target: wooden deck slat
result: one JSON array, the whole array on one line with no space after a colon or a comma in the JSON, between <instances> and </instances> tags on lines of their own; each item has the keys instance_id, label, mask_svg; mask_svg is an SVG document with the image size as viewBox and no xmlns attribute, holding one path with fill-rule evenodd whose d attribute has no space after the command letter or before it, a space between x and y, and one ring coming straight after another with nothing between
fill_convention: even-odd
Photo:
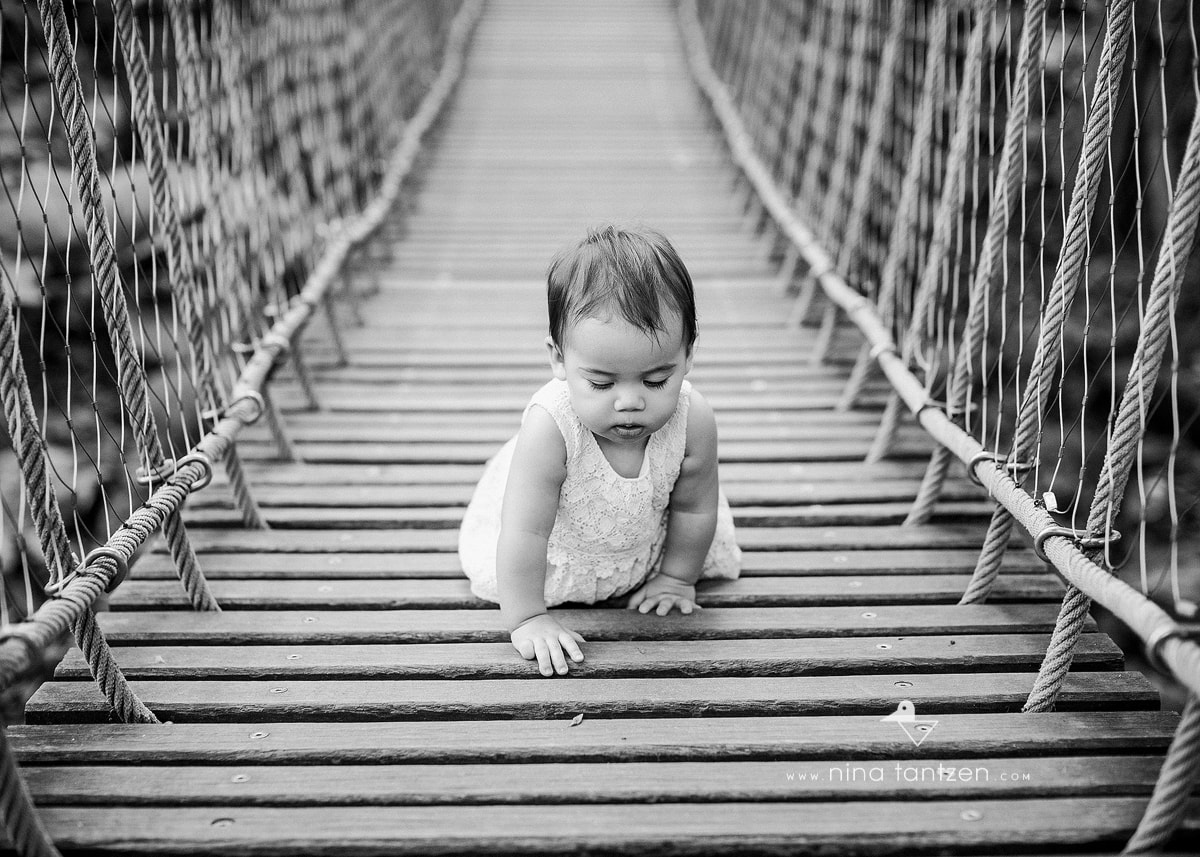
<instances>
[{"instance_id":1,"label":"wooden deck slat","mask_svg":"<svg viewBox=\"0 0 1200 857\"><path fill-rule=\"evenodd\" d=\"M526 806L242 808L49 808L42 814L48 830L67 847L116 848L131 853L162 853L161 828L169 828L173 842L196 853L223 853L234 840L241 854L294 854L299 847L318 854L427 854L431 853L554 854L603 847L606 853L642 854L669 847L674 854L702 854L730 848L753 854L794 854L798 851L865 854L936 853L981 840L1014 850L1058 845L1115 847L1134 830L1147 802L1138 796L1025 800L871 801L673 804L667 813L660 806L639 804L559 805L554 808L556 823L548 826L545 807ZM1194 843L1200 823L1200 801L1188 804L1183 833ZM978 815L962 818L967 809Z\"/></svg>"},{"instance_id":2,"label":"wooden deck slat","mask_svg":"<svg viewBox=\"0 0 1200 857\"><path fill-rule=\"evenodd\" d=\"M315 778L311 766L263 765L193 766L183 778L175 767L142 765L28 766L24 769L37 805L128 806L318 806L341 805L375 806L764 801L895 800L1024 797L1149 795L1162 764L1161 756L1132 755L1029 758L896 759L883 763L856 759L815 761L562 763L463 765L350 765L328 768Z\"/></svg>"},{"instance_id":3,"label":"wooden deck slat","mask_svg":"<svg viewBox=\"0 0 1200 857\"><path fill-rule=\"evenodd\" d=\"M547 681L532 667L525 679L425 680L245 680L131 681L131 690L162 719L177 721L240 720L353 720L523 718L544 719L588 714L605 717L648 717L849 714L886 710L899 697L911 700L923 715L951 711L1018 711L1034 686L1034 673L989 672L986 682L969 680L969 673L916 673L797 677L577 678L565 675ZM1139 672L1070 672L1055 705L1060 709L1121 709L1159 707L1157 691ZM111 708L94 682L47 682L26 706L28 723L106 720Z\"/></svg>"},{"instance_id":4,"label":"wooden deck slat","mask_svg":"<svg viewBox=\"0 0 1200 857\"><path fill-rule=\"evenodd\" d=\"M350 580L320 579L299 581L255 580L213 581L212 593L225 609L296 609L305 607L335 609L491 608L495 606L472 595L466 578L451 580ZM950 575L843 577L761 577L735 581L709 581L699 586L699 601L705 607L765 607L887 603L892 604L957 603L970 579L970 574ZM121 586L109 599L110 610L150 610L189 606L179 584L174 581L143 581L134 579ZM1001 577L990 598L991 604L1059 600L1066 590L1056 576L1045 573Z\"/></svg>"},{"instance_id":5,"label":"wooden deck slat","mask_svg":"<svg viewBox=\"0 0 1200 857\"><path fill-rule=\"evenodd\" d=\"M310 528L376 530L384 528L458 530L465 509L460 506L438 506L430 508L400 507L364 507L338 508L322 506L315 507L263 507L263 517L269 526L278 529ZM795 506L775 505L758 507L740 506L732 511L736 527L747 529L767 527L800 527L902 524L912 507L911 502L885 502ZM985 500L961 500L940 503L930 518L933 523L989 519L994 511L994 504ZM199 527L236 527L242 524L240 511L209 507L189 511L185 516L187 522ZM308 448L300 445L303 454Z\"/></svg>"},{"instance_id":6,"label":"wooden deck slat","mask_svg":"<svg viewBox=\"0 0 1200 857\"><path fill-rule=\"evenodd\" d=\"M569 726L574 716L553 720L414 721L323 723L176 723L165 729L158 725L100 723L10 727L9 739L22 765L63 763L196 764L214 763L319 764L461 764L483 762L755 760L899 759L912 756L913 746L892 723L881 723L882 710L866 715L767 717L604 718L586 715L576 727ZM1161 753L1169 744L1180 715L1169 712L1137 709L1126 711L1058 711L1036 714L1000 713L944 713L922 748L933 758L999 756Z\"/></svg>"},{"instance_id":7,"label":"wooden deck slat","mask_svg":"<svg viewBox=\"0 0 1200 857\"><path fill-rule=\"evenodd\" d=\"M211 580L240 579L404 579L421 578L462 580L461 566L456 554L427 552L334 554L326 553L225 553L207 553L202 559L203 572ZM945 573L968 573L974 568L978 552L966 549L912 550L879 550L855 552L814 550L796 551L744 551L741 580L746 581L759 576L862 575L906 576ZM164 553L147 552L134 566L132 580L176 579L178 575L171 559ZM1047 566L1029 550L1011 550L1002 562L1001 583L1010 574L1047 573Z\"/></svg>"},{"instance_id":8,"label":"wooden deck slat","mask_svg":"<svg viewBox=\"0 0 1200 857\"><path fill-rule=\"evenodd\" d=\"M690 616L641 614L616 605L605 609L556 609L555 615L589 640L683 640L756 638L905 635L992 633L1047 633L1053 628L1058 612L1057 603L989 605L890 605L752 608L707 608ZM207 614L187 611L122 611L100 614L97 621L111 643L152 642L202 642L236 645L247 643L494 642L508 639L498 610L276 610L266 623L260 611L225 611ZM1096 628L1089 618L1087 631Z\"/></svg>"},{"instance_id":9,"label":"wooden deck slat","mask_svg":"<svg viewBox=\"0 0 1200 857\"><path fill-rule=\"evenodd\" d=\"M359 311L334 300L349 358L340 362L322 315L303 332L299 348L316 383L319 408L310 411L292 365L278 366L271 391L302 461L282 461L265 425L252 426L238 442L248 480L272 531L243 529L223 473L185 509L190 536L222 612L189 610L160 537L150 545L97 618L133 688L169 725L116 725L76 648L7 733L58 846L87 853L200 854L907 854L1115 853L1139 820L1179 716L1158 710L1157 692L1090 618L1055 712L1020 714L1057 617L1063 584L1017 537L989 603L958 606L994 504L956 465L930 525L902 527L934 446L906 414L887 461L864 463L890 388L875 374L852 410L836 410L862 338L840 322L824 362L814 359L815 327L792 327L767 243L745 220L726 153L687 74L670 5L639 2L616 7L515 1L488 5L454 102L423 150L400 207L375 236L390 252L355 252L346 279L370 294ZM587 638L586 660L565 677L543 678L513 650L496 607L472 596L458 566L456 528L485 462L517 428L527 398L547 377L544 291L547 260L587 226L608 218L660 227L680 249L696 284L700 334L692 380L717 411L722 483L737 518L745 568L738 582L704 582L696 615L644 616L613 602L552 611ZM987 781L901 780L896 766L985 768ZM919 746L887 716L905 698L937 725ZM1192 851L1200 840L1200 806L1194 799L1175 847ZM834 780L832 772L877 768L885 779Z\"/></svg>"},{"instance_id":10,"label":"wooden deck slat","mask_svg":"<svg viewBox=\"0 0 1200 857\"><path fill-rule=\"evenodd\" d=\"M466 506L474 490L474 483L404 485L324 484L297 485L286 488L270 485L255 485L253 493L258 504L265 508L307 507L370 508ZM919 484L908 480L878 480L864 484L826 484L813 482L755 483L723 483L722 487L732 507L755 506L784 506L801 504L840 505L866 501L911 502ZM189 512L201 509L231 507L234 501L232 492L220 490L222 485L198 494L188 506ZM980 500L979 488L964 482L951 482L942 496L945 501Z\"/></svg>"},{"instance_id":11,"label":"wooden deck slat","mask_svg":"<svg viewBox=\"0 0 1200 857\"><path fill-rule=\"evenodd\" d=\"M196 527L191 532L193 545L201 552L248 551L296 553L336 552L343 553L398 551L456 551L458 533L448 530L417 530L413 529L373 530L310 529L284 533L258 530L221 530ZM904 527L897 525L746 528L738 533L739 545L745 550L865 550L907 548L977 548L986 529L985 522L978 524L944 524Z\"/></svg>"},{"instance_id":12,"label":"wooden deck slat","mask_svg":"<svg viewBox=\"0 0 1200 857\"><path fill-rule=\"evenodd\" d=\"M679 641L658 641L653 647L624 641L590 643L584 663L572 665L572 674L581 677L720 675L775 675L866 674L894 668L901 662L909 672L946 672L1036 670L1044 656L1048 635L974 635L838 638L797 638ZM112 650L125 675L131 679L170 678L417 678L528 677L532 668L505 642L490 643L267 646L240 645L234 658L227 646L117 646ZM1104 634L1082 635L1072 666L1082 670L1122 669L1124 655ZM81 651L72 647L54 674L57 680L90 680L90 674Z\"/></svg>"}]
</instances>

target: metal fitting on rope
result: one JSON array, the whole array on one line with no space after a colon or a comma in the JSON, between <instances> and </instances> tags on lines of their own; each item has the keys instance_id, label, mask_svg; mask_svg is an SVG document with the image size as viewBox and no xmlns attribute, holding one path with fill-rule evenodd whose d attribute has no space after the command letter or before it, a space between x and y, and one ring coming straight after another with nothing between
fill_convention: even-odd
<instances>
[{"instance_id":1,"label":"metal fitting on rope","mask_svg":"<svg viewBox=\"0 0 1200 857\"><path fill-rule=\"evenodd\" d=\"M272 331L263 336L259 343L261 347L268 348L273 346L277 348L277 355L280 356L284 355L291 351L292 345L290 339L277 332Z\"/></svg>"},{"instance_id":2,"label":"metal fitting on rope","mask_svg":"<svg viewBox=\"0 0 1200 857\"><path fill-rule=\"evenodd\" d=\"M1033 550L1038 557L1045 562L1051 562L1044 551L1044 544L1047 539L1053 537L1061 537L1069 539L1081 550L1093 550L1104 546L1110 542L1115 542L1121 539L1121 534L1115 530L1111 530L1108 537L1091 535L1087 530L1081 530L1055 525L1051 525L1040 531L1034 538Z\"/></svg>"},{"instance_id":3,"label":"metal fitting on rope","mask_svg":"<svg viewBox=\"0 0 1200 857\"><path fill-rule=\"evenodd\" d=\"M242 420L245 425L251 425L257 422L262 416L266 409L265 401L261 393L251 390L247 390L242 392L221 408L216 410L210 410L203 412L202 417L217 422L224 418L231 409L244 400L248 399L256 403L257 409L251 418Z\"/></svg>"},{"instance_id":4,"label":"metal fitting on rope","mask_svg":"<svg viewBox=\"0 0 1200 857\"><path fill-rule=\"evenodd\" d=\"M86 574L97 558L107 557L113 560L117 567L117 574L107 583L105 591L111 593L129 576L129 569L128 560L120 551L113 547L105 545L98 547L87 554L82 563L80 573Z\"/></svg>"},{"instance_id":5,"label":"metal fitting on rope","mask_svg":"<svg viewBox=\"0 0 1200 857\"><path fill-rule=\"evenodd\" d=\"M895 357L897 354L895 343L889 342L878 343L871 348L869 352L869 360L876 361L885 353L889 353Z\"/></svg>"},{"instance_id":6,"label":"metal fitting on rope","mask_svg":"<svg viewBox=\"0 0 1200 857\"><path fill-rule=\"evenodd\" d=\"M203 467L203 471L200 477L189 486L189 493L204 489L213 479L213 469L212 462L205 453L197 450L176 461L176 472L187 464L200 463Z\"/></svg>"},{"instance_id":7,"label":"metal fitting on rope","mask_svg":"<svg viewBox=\"0 0 1200 857\"><path fill-rule=\"evenodd\" d=\"M1027 472L1032 469L1032 463L1025 462L1008 461L1007 457L996 454L985 450L981 450L966 461L967 477L972 483L983 487L983 483L975 471L975 466L984 461L992 461L1014 478Z\"/></svg>"},{"instance_id":8,"label":"metal fitting on rope","mask_svg":"<svg viewBox=\"0 0 1200 857\"><path fill-rule=\"evenodd\" d=\"M1145 653L1148 663L1162 674L1172 675L1171 668L1162 660L1161 649L1166 641L1172 638L1186 639L1190 636L1185 629L1178 625L1173 623L1157 625L1147 639L1145 645Z\"/></svg>"},{"instance_id":9,"label":"metal fitting on rope","mask_svg":"<svg viewBox=\"0 0 1200 857\"><path fill-rule=\"evenodd\" d=\"M140 466L136 469L133 477L135 482L140 485L150 485L156 482L166 482L175 471L175 463L173 459L167 458L157 467L150 469Z\"/></svg>"}]
</instances>

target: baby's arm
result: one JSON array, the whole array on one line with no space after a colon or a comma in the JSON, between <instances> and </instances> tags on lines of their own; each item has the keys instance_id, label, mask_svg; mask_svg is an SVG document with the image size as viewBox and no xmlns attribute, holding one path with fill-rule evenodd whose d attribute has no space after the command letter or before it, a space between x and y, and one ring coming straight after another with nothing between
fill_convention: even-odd
<instances>
[{"instance_id":1,"label":"baby's arm","mask_svg":"<svg viewBox=\"0 0 1200 857\"><path fill-rule=\"evenodd\" d=\"M713 411L700 394L693 389L689 405L686 446L679 476L670 497L667 534L660 571L631 596L628 607L646 613L657 608L658 615L666 615L674 605L687 614L700 607L695 601L695 583L699 578L715 533L718 503L717 430Z\"/></svg>"},{"instance_id":2,"label":"baby's arm","mask_svg":"<svg viewBox=\"0 0 1200 857\"><path fill-rule=\"evenodd\" d=\"M502 507L501 527L497 551L497 580L502 616L514 646L523 657L529 660L536 658L542 675L565 674L568 670L564 650L577 663L584 659L577 643L585 642L580 635L564 627L547 613L544 594L547 560L547 544L556 516L560 489L566 474L564 441L552 417L538 406L529 409L521 428L514 450Z\"/></svg>"}]
</instances>

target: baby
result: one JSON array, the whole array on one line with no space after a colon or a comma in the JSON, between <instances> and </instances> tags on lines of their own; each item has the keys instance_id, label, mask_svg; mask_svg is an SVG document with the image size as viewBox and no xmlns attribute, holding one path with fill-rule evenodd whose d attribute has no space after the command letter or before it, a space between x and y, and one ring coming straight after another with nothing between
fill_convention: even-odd
<instances>
[{"instance_id":1,"label":"baby","mask_svg":"<svg viewBox=\"0 0 1200 857\"><path fill-rule=\"evenodd\" d=\"M476 596L498 603L513 645L524 659L536 659L543 676L568 673L567 657L581 663L583 636L561 624L546 608L566 602L593 603L629 593L628 608L665 615L675 606L686 615L697 609L695 583L700 578L737 578L741 566L731 512L718 484L716 426L712 409L685 378L692 366L697 327L693 286L686 268L668 240L657 232L607 227L596 230L552 261L548 274L549 335L545 341L554 378L534 394L526 408L519 433L490 460L465 513L458 544L461 563Z\"/></svg>"}]
</instances>

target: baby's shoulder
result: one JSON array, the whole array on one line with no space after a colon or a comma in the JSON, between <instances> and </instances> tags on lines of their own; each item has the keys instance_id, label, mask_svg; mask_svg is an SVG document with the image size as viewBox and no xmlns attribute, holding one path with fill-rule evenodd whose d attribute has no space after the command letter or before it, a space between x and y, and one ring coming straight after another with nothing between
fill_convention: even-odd
<instances>
[{"instance_id":1,"label":"baby's shoulder","mask_svg":"<svg viewBox=\"0 0 1200 857\"><path fill-rule=\"evenodd\" d=\"M687 400L685 456L696 455L715 455L717 436L717 428L715 414L711 406L702 394L692 385L686 390Z\"/></svg>"}]
</instances>

